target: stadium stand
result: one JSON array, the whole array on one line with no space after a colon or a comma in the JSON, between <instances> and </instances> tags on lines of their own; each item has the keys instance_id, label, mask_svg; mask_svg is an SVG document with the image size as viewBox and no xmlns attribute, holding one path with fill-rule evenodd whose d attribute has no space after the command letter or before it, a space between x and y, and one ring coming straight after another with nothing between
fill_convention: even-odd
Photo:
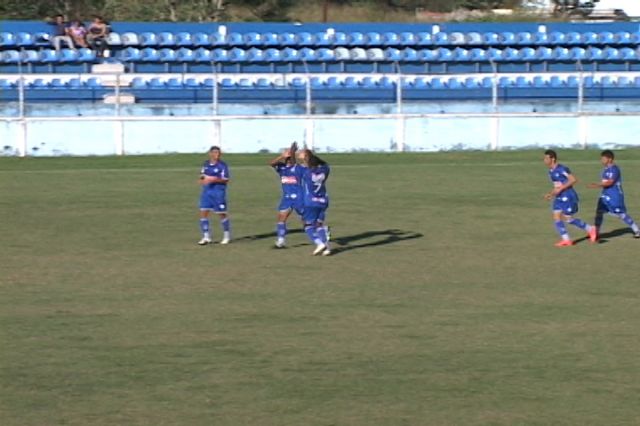
<instances>
[{"instance_id":1,"label":"stadium stand","mask_svg":"<svg viewBox=\"0 0 640 426\"><path fill-rule=\"evenodd\" d=\"M140 102L211 102L214 85L219 88L218 99L222 102L295 102L304 98L308 83L314 100L387 102L395 99L395 84L402 84L403 98L409 100L491 98L494 84L503 99L576 97L578 88L582 82L586 99L631 99L640 96L640 29L632 24L449 24L445 25L355 24L294 26L283 24L240 24L228 25L115 23L109 38L110 58L100 60L91 49L62 49L57 53L43 37L42 27L36 23L18 25L6 20L0 33L0 101L17 101L21 75L26 99L34 102L71 99L71 93L78 100L96 102L112 90L113 83L103 84L108 78L92 75L92 69L97 63L120 64L126 69L119 83Z\"/></svg>"}]
</instances>

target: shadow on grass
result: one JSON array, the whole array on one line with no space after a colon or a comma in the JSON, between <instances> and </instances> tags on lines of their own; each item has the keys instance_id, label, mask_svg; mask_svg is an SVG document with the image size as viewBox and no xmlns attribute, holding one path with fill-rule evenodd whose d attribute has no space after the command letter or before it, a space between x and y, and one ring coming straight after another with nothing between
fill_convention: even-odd
<instances>
[{"instance_id":1,"label":"shadow on grass","mask_svg":"<svg viewBox=\"0 0 640 426\"><path fill-rule=\"evenodd\" d=\"M610 241L609 239L620 237L628 234L633 236L633 232L629 227L625 227L616 229L606 232L600 234L598 240L598 244L604 244ZM576 244L584 241L588 241L588 236L586 236L575 240Z\"/></svg>"},{"instance_id":2,"label":"shadow on grass","mask_svg":"<svg viewBox=\"0 0 640 426\"><path fill-rule=\"evenodd\" d=\"M266 239L275 239L277 235L275 231L273 232L265 233L252 235L248 235L234 239L234 242L238 242L255 241ZM299 228L297 229L291 229L287 230L287 235L305 232Z\"/></svg>"},{"instance_id":3,"label":"shadow on grass","mask_svg":"<svg viewBox=\"0 0 640 426\"><path fill-rule=\"evenodd\" d=\"M369 231L347 236L332 238L331 242L333 246L332 251L334 255L348 251L370 247L380 246L423 237L421 233L403 231L398 229L388 229L377 231ZM369 240L374 239L373 242Z\"/></svg>"}]
</instances>

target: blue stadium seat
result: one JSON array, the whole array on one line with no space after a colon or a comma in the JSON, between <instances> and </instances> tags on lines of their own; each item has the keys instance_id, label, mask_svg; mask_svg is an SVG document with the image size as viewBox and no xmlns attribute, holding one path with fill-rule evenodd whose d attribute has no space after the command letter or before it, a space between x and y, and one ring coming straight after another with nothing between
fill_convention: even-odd
<instances>
[{"instance_id":1,"label":"blue stadium seat","mask_svg":"<svg viewBox=\"0 0 640 426\"><path fill-rule=\"evenodd\" d=\"M182 89L184 86L181 80L181 79L174 77L170 78L166 81L166 86L170 89Z\"/></svg>"},{"instance_id":2,"label":"blue stadium seat","mask_svg":"<svg viewBox=\"0 0 640 426\"><path fill-rule=\"evenodd\" d=\"M578 61L583 61L587 59L587 52L584 48L580 47L574 47L569 50L569 57L571 60Z\"/></svg>"},{"instance_id":3,"label":"blue stadium seat","mask_svg":"<svg viewBox=\"0 0 640 426\"><path fill-rule=\"evenodd\" d=\"M632 82L632 86L636 88L640 88L640 77L636 77Z\"/></svg>"},{"instance_id":4,"label":"blue stadium seat","mask_svg":"<svg viewBox=\"0 0 640 426\"><path fill-rule=\"evenodd\" d=\"M447 46L450 44L449 37L448 33L444 32L438 32L433 35L433 41L436 46Z\"/></svg>"},{"instance_id":5,"label":"blue stadium seat","mask_svg":"<svg viewBox=\"0 0 640 426\"><path fill-rule=\"evenodd\" d=\"M534 44L537 45L542 46L546 46L550 44L550 38L548 33L544 32L538 32L534 34Z\"/></svg>"},{"instance_id":6,"label":"blue stadium seat","mask_svg":"<svg viewBox=\"0 0 640 426\"><path fill-rule=\"evenodd\" d=\"M359 88L359 86L360 86L358 81L355 77L351 76L347 76L349 77L346 77L343 83L343 84L345 87L346 88L352 89Z\"/></svg>"},{"instance_id":7,"label":"blue stadium seat","mask_svg":"<svg viewBox=\"0 0 640 426\"><path fill-rule=\"evenodd\" d=\"M155 33L151 32L143 32L138 35L139 45L145 47L153 46L157 46L159 44L159 40L157 35Z\"/></svg>"},{"instance_id":8,"label":"blue stadium seat","mask_svg":"<svg viewBox=\"0 0 640 426\"><path fill-rule=\"evenodd\" d=\"M262 37L260 33L254 32L250 32L243 35L244 42L244 46L252 47L261 46L262 46Z\"/></svg>"},{"instance_id":9,"label":"blue stadium seat","mask_svg":"<svg viewBox=\"0 0 640 426\"><path fill-rule=\"evenodd\" d=\"M179 32L176 34L175 41L176 46L183 47L191 47L196 46L194 38L192 34L188 32Z\"/></svg>"},{"instance_id":10,"label":"blue stadium seat","mask_svg":"<svg viewBox=\"0 0 640 426\"><path fill-rule=\"evenodd\" d=\"M436 55L435 59L440 62L447 62L452 60L453 58L453 53L450 49L444 48L443 49L442 47L435 50Z\"/></svg>"},{"instance_id":11,"label":"blue stadium seat","mask_svg":"<svg viewBox=\"0 0 640 426\"><path fill-rule=\"evenodd\" d=\"M332 40L330 36L325 32L316 32L314 36L314 40L315 46L324 47L332 46Z\"/></svg>"},{"instance_id":12,"label":"blue stadium seat","mask_svg":"<svg viewBox=\"0 0 640 426\"><path fill-rule=\"evenodd\" d=\"M336 32L332 38L332 44L335 46L344 46L348 45L348 38L346 33L342 32Z\"/></svg>"},{"instance_id":13,"label":"blue stadium seat","mask_svg":"<svg viewBox=\"0 0 640 426\"><path fill-rule=\"evenodd\" d=\"M344 87L342 81L337 77L333 76L328 78L326 82L326 87L334 89L340 88Z\"/></svg>"},{"instance_id":14,"label":"blue stadium seat","mask_svg":"<svg viewBox=\"0 0 640 426\"><path fill-rule=\"evenodd\" d=\"M588 45L594 45L599 43L597 34L589 31L589 32L582 33L582 43Z\"/></svg>"},{"instance_id":15,"label":"blue stadium seat","mask_svg":"<svg viewBox=\"0 0 640 426\"><path fill-rule=\"evenodd\" d=\"M400 45L400 38L398 34L394 32L386 32L382 35L383 41L383 45L386 46L396 46Z\"/></svg>"},{"instance_id":16,"label":"blue stadium seat","mask_svg":"<svg viewBox=\"0 0 640 426\"><path fill-rule=\"evenodd\" d=\"M510 32L501 32L499 35L500 44L504 46L511 46L516 44L516 36L514 33Z\"/></svg>"},{"instance_id":17,"label":"blue stadium seat","mask_svg":"<svg viewBox=\"0 0 640 426\"><path fill-rule=\"evenodd\" d=\"M225 47L229 46L229 44L228 37L216 32L209 34L208 38L208 42L207 46L216 47Z\"/></svg>"},{"instance_id":18,"label":"blue stadium seat","mask_svg":"<svg viewBox=\"0 0 640 426\"><path fill-rule=\"evenodd\" d=\"M628 77L624 76L618 76L616 83L615 83L617 87L621 87L623 88L632 86L632 82Z\"/></svg>"},{"instance_id":19,"label":"blue stadium seat","mask_svg":"<svg viewBox=\"0 0 640 426\"><path fill-rule=\"evenodd\" d=\"M317 77L312 77L310 81L310 85L312 89L321 89L325 87L324 81L321 78Z\"/></svg>"},{"instance_id":20,"label":"blue stadium seat","mask_svg":"<svg viewBox=\"0 0 640 426\"><path fill-rule=\"evenodd\" d=\"M158 51L159 56L160 56L159 60L162 62L173 62L177 60L177 55L175 50L168 48L163 48Z\"/></svg>"},{"instance_id":21,"label":"blue stadium seat","mask_svg":"<svg viewBox=\"0 0 640 426\"><path fill-rule=\"evenodd\" d=\"M288 47L282 50L282 57L283 61L288 62L296 62L300 61L300 55L299 50Z\"/></svg>"},{"instance_id":22,"label":"blue stadium seat","mask_svg":"<svg viewBox=\"0 0 640 426\"><path fill-rule=\"evenodd\" d=\"M401 50L402 60L404 62L410 63L419 61L418 60L418 55L416 50L412 48L405 48Z\"/></svg>"},{"instance_id":23,"label":"blue stadium seat","mask_svg":"<svg viewBox=\"0 0 640 426\"><path fill-rule=\"evenodd\" d=\"M54 63L59 62L60 58L59 53L52 49L44 49L40 51L39 56L40 62L47 63Z\"/></svg>"},{"instance_id":24,"label":"blue stadium seat","mask_svg":"<svg viewBox=\"0 0 640 426\"><path fill-rule=\"evenodd\" d=\"M486 88L493 88L494 84L494 79L491 77L483 77L480 83L481 87Z\"/></svg>"},{"instance_id":25,"label":"blue stadium seat","mask_svg":"<svg viewBox=\"0 0 640 426\"><path fill-rule=\"evenodd\" d=\"M436 50L428 49L419 49L417 53L418 60L425 62L432 62L436 61L438 55Z\"/></svg>"},{"instance_id":26,"label":"blue stadium seat","mask_svg":"<svg viewBox=\"0 0 640 426\"><path fill-rule=\"evenodd\" d=\"M502 61L503 57L503 51L499 49L495 48L489 48L487 51L487 55L489 60L495 62Z\"/></svg>"},{"instance_id":27,"label":"blue stadium seat","mask_svg":"<svg viewBox=\"0 0 640 426\"><path fill-rule=\"evenodd\" d=\"M269 48L265 50L265 59L269 62L279 62L283 60L282 57L281 51L278 49L273 48Z\"/></svg>"},{"instance_id":28,"label":"blue stadium seat","mask_svg":"<svg viewBox=\"0 0 640 426\"><path fill-rule=\"evenodd\" d=\"M236 86L236 82L232 79L227 77L228 78L222 78L219 82L220 87L225 88L233 88Z\"/></svg>"},{"instance_id":29,"label":"blue stadium seat","mask_svg":"<svg viewBox=\"0 0 640 426\"><path fill-rule=\"evenodd\" d=\"M399 45L402 46L413 46L417 43L417 39L414 33L410 32L401 32L399 36Z\"/></svg>"},{"instance_id":30,"label":"blue stadium seat","mask_svg":"<svg viewBox=\"0 0 640 426\"><path fill-rule=\"evenodd\" d=\"M462 89L465 87L462 81L457 77L451 77L446 81L446 86L451 89Z\"/></svg>"},{"instance_id":31,"label":"blue stadium seat","mask_svg":"<svg viewBox=\"0 0 640 426\"><path fill-rule=\"evenodd\" d=\"M619 50L620 56L621 59L625 61L636 61L638 58L637 51L631 48L627 47L624 47Z\"/></svg>"},{"instance_id":32,"label":"blue stadium seat","mask_svg":"<svg viewBox=\"0 0 640 426\"><path fill-rule=\"evenodd\" d=\"M585 76L583 80L583 86L586 88L590 88L595 87L596 83L593 77L591 76Z\"/></svg>"},{"instance_id":33,"label":"blue stadium seat","mask_svg":"<svg viewBox=\"0 0 640 426\"><path fill-rule=\"evenodd\" d=\"M48 86L52 88L58 88L56 89L64 88L66 87L66 83L59 78L53 78L48 82Z\"/></svg>"},{"instance_id":34,"label":"blue stadium seat","mask_svg":"<svg viewBox=\"0 0 640 426\"><path fill-rule=\"evenodd\" d=\"M417 89L421 89L421 90L429 88L428 81L425 77L417 77L413 80L412 84L413 88Z\"/></svg>"},{"instance_id":35,"label":"blue stadium seat","mask_svg":"<svg viewBox=\"0 0 640 426\"><path fill-rule=\"evenodd\" d=\"M483 33L482 38L483 36L483 44L486 45L491 46L495 46L501 44L501 42L499 34L492 32L486 32L488 33Z\"/></svg>"},{"instance_id":36,"label":"blue stadium seat","mask_svg":"<svg viewBox=\"0 0 640 426\"><path fill-rule=\"evenodd\" d=\"M433 38L431 33L427 32L420 32L416 34L416 43L418 46L425 47L429 47L433 46Z\"/></svg>"},{"instance_id":37,"label":"blue stadium seat","mask_svg":"<svg viewBox=\"0 0 640 426\"><path fill-rule=\"evenodd\" d=\"M536 88L544 88L548 86L548 82L547 81L544 77L540 76L535 76L532 81L532 86Z\"/></svg>"},{"instance_id":38,"label":"blue stadium seat","mask_svg":"<svg viewBox=\"0 0 640 426\"><path fill-rule=\"evenodd\" d=\"M301 49L300 48L299 53L300 58L302 61L309 62L316 61L315 51L311 48L307 47L305 47Z\"/></svg>"},{"instance_id":39,"label":"blue stadium seat","mask_svg":"<svg viewBox=\"0 0 640 426\"><path fill-rule=\"evenodd\" d=\"M31 64L40 62L40 60L39 51L35 50L25 50L20 53L20 58L24 63Z\"/></svg>"},{"instance_id":40,"label":"blue stadium seat","mask_svg":"<svg viewBox=\"0 0 640 426\"><path fill-rule=\"evenodd\" d=\"M202 46L202 47L209 46L211 45L210 41L210 37L207 33L199 32L192 35L192 44L197 47ZM179 37L178 39L178 43L180 41Z\"/></svg>"},{"instance_id":41,"label":"blue stadium seat","mask_svg":"<svg viewBox=\"0 0 640 426\"><path fill-rule=\"evenodd\" d=\"M194 52L194 61L202 63L203 62L211 62L212 60L212 55L210 50L202 47L198 47Z\"/></svg>"},{"instance_id":42,"label":"blue stadium seat","mask_svg":"<svg viewBox=\"0 0 640 426\"><path fill-rule=\"evenodd\" d=\"M640 31L637 31L631 34L631 42L634 44L640 44Z\"/></svg>"},{"instance_id":43,"label":"blue stadium seat","mask_svg":"<svg viewBox=\"0 0 640 426\"><path fill-rule=\"evenodd\" d=\"M506 47L502 52L502 60L509 62L519 61L521 59L519 54L519 50L516 49L511 47Z\"/></svg>"},{"instance_id":44,"label":"blue stadium seat","mask_svg":"<svg viewBox=\"0 0 640 426\"><path fill-rule=\"evenodd\" d=\"M279 41L281 46L292 46L296 45L296 35L292 33L286 32L287 33L282 33L278 35Z\"/></svg>"},{"instance_id":45,"label":"blue stadium seat","mask_svg":"<svg viewBox=\"0 0 640 426\"><path fill-rule=\"evenodd\" d=\"M343 47L339 47L335 49L334 50L334 54L335 60L340 61L345 61L350 59L350 54L349 50Z\"/></svg>"},{"instance_id":46,"label":"blue stadium seat","mask_svg":"<svg viewBox=\"0 0 640 426\"><path fill-rule=\"evenodd\" d=\"M611 47L607 47L603 49L603 52L605 60L610 61L616 61L621 59L620 51L618 49Z\"/></svg>"},{"instance_id":47,"label":"blue stadium seat","mask_svg":"<svg viewBox=\"0 0 640 426\"><path fill-rule=\"evenodd\" d=\"M134 32L126 32L122 34L121 35L121 41L123 46L139 46L140 44L138 34Z\"/></svg>"},{"instance_id":48,"label":"blue stadium seat","mask_svg":"<svg viewBox=\"0 0 640 426\"><path fill-rule=\"evenodd\" d=\"M173 33L164 31L158 34L157 37L158 45L164 47L172 47L176 45L176 37Z\"/></svg>"},{"instance_id":49,"label":"blue stadium seat","mask_svg":"<svg viewBox=\"0 0 640 426\"><path fill-rule=\"evenodd\" d=\"M16 36L16 46L21 47L31 47L35 45L35 40L34 36L30 33L24 32L19 32Z\"/></svg>"},{"instance_id":50,"label":"blue stadium seat","mask_svg":"<svg viewBox=\"0 0 640 426\"><path fill-rule=\"evenodd\" d=\"M63 63L77 62L79 57L79 52L75 49L61 49L59 56L59 61Z\"/></svg>"},{"instance_id":51,"label":"blue stadium seat","mask_svg":"<svg viewBox=\"0 0 640 426\"><path fill-rule=\"evenodd\" d=\"M432 77L429 82L429 86L434 89L441 89L445 88L445 85L440 78L436 77Z\"/></svg>"},{"instance_id":52,"label":"blue stadium seat","mask_svg":"<svg viewBox=\"0 0 640 426\"><path fill-rule=\"evenodd\" d=\"M617 44L621 44L625 45L634 43L633 42L633 40L632 33L625 31L619 31L614 34L614 37Z\"/></svg>"},{"instance_id":53,"label":"blue stadium seat","mask_svg":"<svg viewBox=\"0 0 640 426\"><path fill-rule=\"evenodd\" d=\"M99 89L103 87L102 83L99 78L94 77L90 77L92 78L87 79L85 83L86 86L93 89Z\"/></svg>"},{"instance_id":54,"label":"blue stadium seat","mask_svg":"<svg viewBox=\"0 0 640 426\"><path fill-rule=\"evenodd\" d=\"M201 87L201 83L195 78L192 77L185 79L184 84L185 87L193 89L197 89L197 88Z\"/></svg>"},{"instance_id":55,"label":"blue stadium seat","mask_svg":"<svg viewBox=\"0 0 640 426\"><path fill-rule=\"evenodd\" d=\"M350 46L360 46L365 44L365 37L363 33L359 32L352 32L348 34L348 42Z\"/></svg>"},{"instance_id":56,"label":"blue stadium seat","mask_svg":"<svg viewBox=\"0 0 640 426\"><path fill-rule=\"evenodd\" d=\"M266 59L265 51L261 49L255 48L257 47L251 47L247 52L247 58L249 62L264 62Z\"/></svg>"},{"instance_id":57,"label":"blue stadium seat","mask_svg":"<svg viewBox=\"0 0 640 426\"><path fill-rule=\"evenodd\" d=\"M7 80L9 79L0 78L0 90L9 90L16 86L13 81Z\"/></svg>"},{"instance_id":58,"label":"blue stadium seat","mask_svg":"<svg viewBox=\"0 0 640 426\"><path fill-rule=\"evenodd\" d=\"M616 80L613 78L609 76L602 76L600 79L600 86L609 88L616 87Z\"/></svg>"},{"instance_id":59,"label":"blue stadium seat","mask_svg":"<svg viewBox=\"0 0 640 426\"><path fill-rule=\"evenodd\" d=\"M385 59L384 52L382 49L378 48L370 48L372 49L367 49L367 57L370 61L377 62L383 61Z\"/></svg>"},{"instance_id":60,"label":"blue stadium seat","mask_svg":"<svg viewBox=\"0 0 640 426\"><path fill-rule=\"evenodd\" d=\"M518 54L519 60L527 62L534 61L539 58L537 56L537 52L534 48L530 47L525 47L520 49L519 48Z\"/></svg>"},{"instance_id":61,"label":"blue stadium seat","mask_svg":"<svg viewBox=\"0 0 640 426\"><path fill-rule=\"evenodd\" d=\"M235 46L244 46L244 39L243 34L233 32L229 34L228 34L225 41L227 45L232 47Z\"/></svg>"},{"instance_id":62,"label":"blue stadium seat","mask_svg":"<svg viewBox=\"0 0 640 426\"><path fill-rule=\"evenodd\" d=\"M254 87L254 83L250 79L246 78L241 78L237 81L236 85L241 88L249 89Z\"/></svg>"},{"instance_id":63,"label":"blue stadium seat","mask_svg":"<svg viewBox=\"0 0 640 426\"><path fill-rule=\"evenodd\" d=\"M120 34L116 32L111 32L107 37L107 44L110 46L121 46L122 42Z\"/></svg>"},{"instance_id":64,"label":"blue stadium seat","mask_svg":"<svg viewBox=\"0 0 640 426\"><path fill-rule=\"evenodd\" d=\"M236 47L235 47L230 50L228 55L231 62L243 62L247 61L247 52L243 49Z\"/></svg>"},{"instance_id":65,"label":"blue stadium seat","mask_svg":"<svg viewBox=\"0 0 640 426\"><path fill-rule=\"evenodd\" d=\"M96 52L93 50L89 48L81 48L79 49L78 50L78 61L83 62L92 62L96 60Z\"/></svg>"},{"instance_id":66,"label":"blue stadium seat","mask_svg":"<svg viewBox=\"0 0 640 426\"><path fill-rule=\"evenodd\" d=\"M70 89L80 89L84 86L82 81L78 78L72 78L68 80L67 85Z\"/></svg>"},{"instance_id":67,"label":"blue stadium seat","mask_svg":"<svg viewBox=\"0 0 640 426\"><path fill-rule=\"evenodd\" d=\"M194 61L194 54L193 50L185 47L180 47L176 52L176 60L181 63L192 62Z\"/></svg>"},{"instance_id":68,"label":"blue stadium seat","mask_svg":"<svg viewBox=\"0 0 640 426\"><path fill-rule=\"evenodd\" d=\"M576 88L580 86L580 81L579 77L575 76L569 76L566 83L566 86L570 88Z\"/></svg>"},{"instance_id":69,"label":"blue stadium seat","mask_svg":"<svg viewBox=\"0 0 640 426\"><path fill-rule=\"evenodd\" d=\"M565 43L569 45L578 45L583 43L582 36L582 34L578 32L572 31L567 33L565 39Z\"/></svg>"},{"instance_id":70,"label":"blue stadium seat","mask_svg":"<svg viewBox=\"0 0 640 426\"><path fill-rule=\"evenodd\" d=\"M265 78L261 77L263 78L258 78L255 83L255 86L258 88L269 88L273 87L273 85L271 81L269 79Z\"/></svg>"},{"instance_id":71,"label":"blue stadium seat","mask_svg":"<svg viewBox=\"0 0 640 426\"><path fill-rule=\"evenodd\" d=\"M551 76L550 80L549 81L549 85L554 88L559 88L564 87L566 86L566 82L559 76Z\"/></svg>"},{"instance_id":72,"label":"blue stadium seat","mask_svg":"<svg viewBox=\"0 0 640 426\"><path fill-rule=\"evenodd\" d=\"M153 77L155 78L151 78L148 82L148 87L154 89L163 89L167 86L166 85L164 81L158 77Z\"/></svg>"},{"instance_id":73,"label":"blue stadium seat","mask_svg":"<svg viewBox=\"0 0 640 426\"><path fill-rule=\"evenodd\" d=\"M516 35L515 39L515 43L519 45L523 45L530 46L535 44L535 35L530 32L518 32Z\"/></svg>"},{"instance_id":74,"label":"blue stadium seat","mask_svg":"<svg viewBox=\"0 0 640 426\"><path fill-rule=\"evenodd\" d=\"M2 48L9 47L15 47L17 46L17 42L16 38L13 33L7 32L0 32L0 47L4 47Z\"/></svg>"},{"instance_id":75,"label":"blue stadium seat","mask_svg":"<svg viewBox=\"0 0 640 426\"><path fill-rule=\"evenodd\" d=\"M469 51L470 59L471 61L478 62L486 62L488 59L487 51L484 49L478 48L474 48Z\"/></svg>"},{"instance_id":76,"label":"blue stadium seat","mask_svg":"<svg viewBox=\"0 0 640 426\"><path fill-rule=\"evenodd\" d=\"M531 82L529 78L525 76L517 76L514 83L515 87L522 88L527 88L531 86Z\"/></svg>"},{"instance_id":77,"label":"blue stadium seat","mask_svg":"<svg viewBox=\"0 0 640 426\"><path fill-rule=\"evenodd\" d=\"M378 80L377 85L382 88L389 89L393 88L397 85L396 84L394 80L390 78L385 76Z\"/></svg>"},{"instance_id":78,"label":"blue stadium seat","mask_svg":"<svg viewBox=\"0 0 640 426\"><path fill-rule=\"evenodd\" d=\"M271 32L266 32L268 33L263 33L261 36L262 41L262 45L266 47L275 47L279 46L278 34Z\"/></svg>"},{"instance_id":79,"label":"blue stadium seat","mask_svg":"<svg viewBox=\"0 0 640 426\"><path fill-rule=\"evenodd\" d=\"M295 37L296 41L297 46L314 46L314 37L311 33L307 32L300 32L302 33L297 33Z\"/></svg>"},{"instance_id":80,"label":"blue stadium seat","mask_svg":"<svg viewBox=\"0 0 640 426\"><path fill-rule=\"evenodd\" d=\"M514 86L514 82L512 78L513 77L506 76L502 76L504 77L500 77L498 81L498 86L501 88L506 88Z\"/></svg>"},{"instance_id":81,"label":"blue stadium seat","mask_svg":"<svg viewBox=\"0 0 640 426\"><path fill-rule=\"evenodd\" d=\"M117 56L119 60L126 62L135 62L141 60L141 51L137 48L132 47L128 47L118 52ZM147 48L143 50L156 50L151 48Z\"/></svg>"},{"instance_id":82,"label":"blue stadium seat","mask_svg":"<svg viewBox=\"0 0 640 426\"><path fill-rule=\"evenodd\" d=\"M474 46L483 44L483 38L481 33L477 32L470 32L466 34L466 44L470 45L474 45Z\"/></svg>"},{"instance_id":83,"label":"blue stadium seat","mask_svg":"<svg viewBox=\"0 0 640 426\"><path fill-rule=\"evenodd\" d=\"M456 47L453 51L453 59L458 62L467 62L471 60L472 56L470 52L466 49L458 47Z\"/></svg>"},{"instance_id":84,"label":"blue stadium seat","mask_svg":"<svg viewBox=\"0 0 640 426\"><path fill-rule=\"evenodd\" d=\"M608 31L606 31L598 33L598 41L601 45L602 44L608 45L615 44L615 38L614 34Z\"/></svg>"},{"instance_id":85,"label":"blue stadium seat","mask_svg":"<svg viewBox=\"0 0 640 426\"><path fill-rule=\"evenodd\" d=\"M48 87L48 85L46 81L42 78L37 78L28 83L28 87L30 88L43 89Z\"/></svg>"},{"instance_id":86,"label":"blue stadium seat","mask_svg":"<svg viewBox=\"0 0 640 426\"><path fill-rule=\"evenodd\" d=\"M388 61L393 62L397 62L401 61L403 57L402 52L402 51L396 48L390 47L389 47L384 50L385 59Z\"/></svg>"},{"instance_id":87,"label":"blue stadium seat","mask_svg":"<svg viewBox=\"0 0 640 426\"><path fill-rule=\"evenodd\" d=\"M566 37L565 33L557 31L555 31L549 34L549 43L552 45L561 45L565 43L566 41Z\"/></svg>"},{"instance_id":88,"label":"blue stadium seat","mask_svg":"<svg viewBox=\"0 0 640 426\"><path fill-rule=\"evenodd\" d=\"M382 46L383 44L383 38L381 34L377 32L367 32L365 36L365 42L367 46Z\"/></svg>"},{"instance_id":89,"label":"blue stadium seat","mask_svg":"<svg viewBox=\"0 0 640 426\"><path fill-rule=\"evenodd\" d=\"M159 62L160 58L159 51L154 48L147 47L139 51L133 48L128 48L125 50L130 52L128 61L134 62L138 61L149 62Z\"/></svg>"},{"instance_id":90,"label":"blue stadium seat","mask_svg":"<svg viewBox=\"0 0 640 426\"><path fill-rule=\"evenodd\" d=\"M21 62L21 55L20 51L14 50L6 50L4 51L0 51L0 62L5 63L17 63Z\"/></svg>"},{"instance_id":91,"label":"blue stadium seat","mask_svg":"<svg viewBox=\"0 0 640 426\"><path fill-rule=\"evenodd\" d=\"M597 47L588 47L586 51L586 55L588 60L595 61L600 61L604 59L605 55L602 49Z\"/></svg>"},{"instance_id":92,"label":"blue stadium seat","mask_svg":"<svg viewBox=\"0 0 640 426\"><path fill-rule=\"evenodd\" d=\"M372 77L364 77L360 82L361 87L369 89L376 88L378 87L376 80Z\"/></svg>"},{"instance_id":93,"label":"blue stadium seat","mask_svg":"<svg viewBox=\"0 0 640 426\"><path fill-rule=\"evenodd\" d=\"M215 80L212 78L205 78L202 83L203 86L209 88L213 88L215 85Z\"/></svg>"},{"instance_id":94,"label":"blue stadium seat","mask_svg":"<svg viewBox=\"0 0 640 426\"><path fill-rule=\"evenodd\" d=\"M144 78L140 77L134 77L131 81L130 87L134 89L145 89L147 86L147 82Z\"/></svg>"},{"instance_id":95,"label":"blue stadium seat","mask_svg":"<svg viewBox=\"0 0 640 426\"><path fill-rule=\"evenodd\" d=\"M569 50L567 48L561 47L556 47L554 48L553 49L553 59L557 61L566 61L570 60Z\"/></svg>"},{"instance_id":96,"label":"blue stadium seat","mask_svg":"<svg viewBox=\"0 0 640 426\"><path fill-rule=\"evenodd\" d=\"M306 80L299 77L295 77L290 81L289 85L295 88L305 88L306 86Z\"/></svg>"},{"instance_id":97,"label":"blue stadium seat","mask_svg":"<svg viewBox=\"0 0 640 426\"><path fill-rule=\"evenodd\" d=\"M475 77L467 77L464 81L463 83L466 88L474 89L477 88L481 87L481 83L479 79Z\"/></svg>"}]
</instances>

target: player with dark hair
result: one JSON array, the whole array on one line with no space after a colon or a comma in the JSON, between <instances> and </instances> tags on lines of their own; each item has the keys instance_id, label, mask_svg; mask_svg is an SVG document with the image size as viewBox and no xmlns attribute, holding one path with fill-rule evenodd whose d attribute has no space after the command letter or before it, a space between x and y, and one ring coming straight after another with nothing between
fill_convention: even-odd
<instances>
[{"instance_id":1,"label":"player with dark hair","mask_svg":"<svg viewBox=\"0 0 640 426\"><path fill-rule=\"evenodd\" d=\"M329 238L324 223L326 211L329 206L329 199L326 185L330 172L330 168L328 164L308 149L303 149L298 153L298 158L303 166L299 171L302 183L304 203L303 219L305 232L309 238L316 246L313 252L313 255L321 254L325 256L330 255Z\"/></svg>"},{"instance_id":2,"label":"player with dark hair","mask_svg":"<svg viewBox=\"0 0 640 426\"><path fill-rule=\"evenodd\" d=\"M597 237L596 228L587 224L582 220L573 217L578 211L579 198L577 193L573 187L577 180L571 173L569 168L557 162L557 153L550 149L545 151L544 156L544 163L549 169L549 176L554 188L543 197L548 200L553 200L552 206L553 218L556 229L562 239L554 245L558 247L572 246L574 243L570 238L565 226L565 222L573 225L587 232L591 242L595 242Z\"/></svg>"},{"instance_id":3,"label":"player with dark hair","mask_svg":"<svg viewBox=\"0 0 640 426\"><path fill-rule=\"evenodd\" d=\"M285 150L281 155L273 159L270 164L280 178L282 189L282 196L278 208L276 231L277 237L275 245L278 249L285 247L287 230L286 221L294 210L301 218L303 214L303 206L304 202L301 181L299 173L301 166L296 163L295 155L298 145L294 142L289 149Z\"/></svg>"},{"instance_id":4,"label":"player with dark hair","mask_svg":"<svg viewBox=\"0 0 640 426\"><path fill-rule=\"evenodd\" d=\"M620 168L615 163L615 154L610 150L603 150L600 155L600 160L604 168L601 174L601 183L590 183L587 187L602 190L597 206L595 220L594 222L597 234L599 234L603 219L604 213L608 213L617 217L632 229L634 238L640 238L640 229L634 220L627 213L622 186L622 177Z\"/></svg>"},{"instance_id":5,"label":"player with dark hair","mask_svg":"<svg viewBox=\"0 0 640 426\"><path fill-rule=\"evenodd\" d=\"M212 146L208 153L209 159L204 162L200 174L200 182L202 189L199 205L200 211L200 226L203 236L198 245L206 245L212 242L210 231L208 215L211 211L215 212L219 217L223 233L221 244L228 244L231 238L230 233L230 222L227 213L226 190L230 178L229 171L227 164L220 159L222 154L221 149L217 146Z\"/></svg>"}]
</instances>

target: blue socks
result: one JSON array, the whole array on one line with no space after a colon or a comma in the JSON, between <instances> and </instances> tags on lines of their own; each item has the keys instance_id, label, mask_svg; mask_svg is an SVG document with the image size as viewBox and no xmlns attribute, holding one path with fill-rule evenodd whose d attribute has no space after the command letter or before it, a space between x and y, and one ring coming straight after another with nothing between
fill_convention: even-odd
<instances>
[{"instance_id":1,"label":"blue socks","mask_svg":"<svg viewBox=\"0 0 640 426\"><path fill-rule=\"evenodd\" d=\"M562 239L566 240L570 239L566 229L564 222L560 220L561 221L554 221L554 224L557 231L561 237Z\"/></svg>"},{"instance_id":2,"label":"blue socks","mask_svg":"<svg viewBox=\"0 0 640 426\"><path fill-rule=\"evenodd\" d=\"M207 237L209 236L209 220L206 218L200 218L200 228L202 232L203 235Z\"/></svg>"},{"instance_id":3,"label":"blue socks","mask_svg":"<svg viewBox=\"0 0 640 426\"><path fill-rule=\"evenodd\" d=\"M577 227L583 230L584 230L588 231L590 228L590 226L580 219L576 218L572 218L568 223Z\"/></svg>"},{"instance_id":4,"label":"blue socks","mask_svg":"<svg viewBox=\"0 0 640 426\"><path fill-rule=\"evenodd\" d=\"M223 232L228 233L230 232L230 222L229 218L225 218L220 221Z\"/></svg>"},{"instance_id":5,"label":"blue socks","mask_svg":"<svg viewBox=\"0 0 640 426\"><path fill-rule=\"evenodd\" d=\"M278 222L276 228L276 233L278 238L284 238L286 235L287 231L286 224L283 222Z\"/></svg>"},{"instance_id":6,"label":"blue socks","mask_svg":"<svg viewBox=\"0 0 640 426\"><path fill-rule=\"evenodd\" d=\"M625 213L622 213L617 216L622 220L622 221L632 229L634 233L638 233L640 229L639 230L638 226L630 216Z\"/></svg>"}]
</instances>

